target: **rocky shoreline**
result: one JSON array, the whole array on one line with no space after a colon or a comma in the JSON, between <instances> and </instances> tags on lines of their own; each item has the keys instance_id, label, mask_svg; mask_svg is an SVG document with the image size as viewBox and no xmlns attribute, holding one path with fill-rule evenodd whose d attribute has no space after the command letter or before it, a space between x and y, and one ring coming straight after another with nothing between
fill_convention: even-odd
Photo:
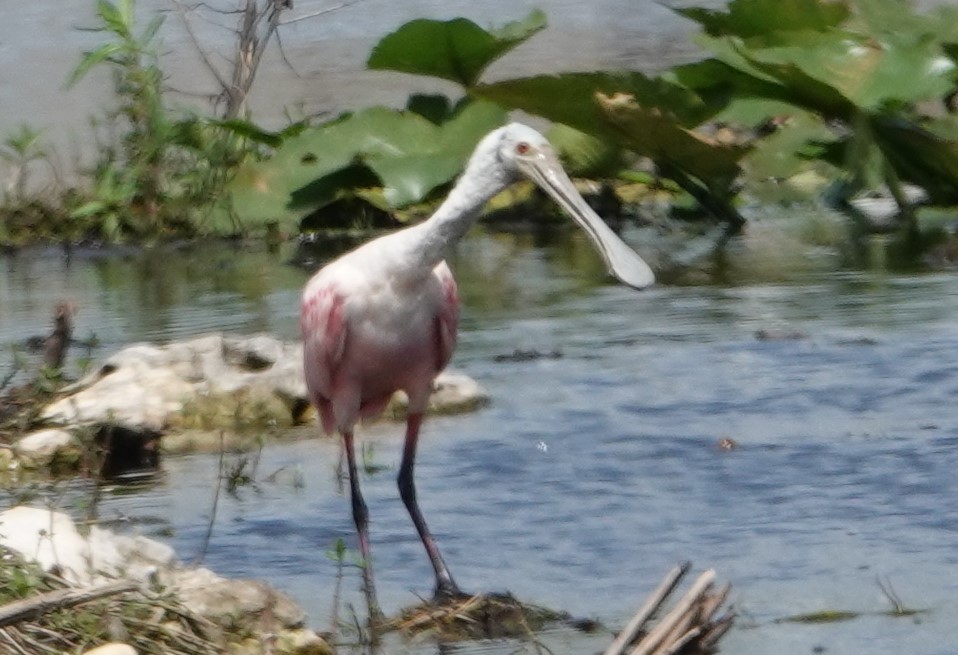
<instances>
[{"instance_id":1,"label":"rocky shoreline","mask_svg":"<svg viewBox=\"0 0 958 655\"><path fill-rule=\"evenodd\" d=\"M264 434L278 437L298 425L314 422L302 370L302 344L283 341L268 335L238 336L212 334L163 345L144 343L130 345L104 360L83 378L63 388L52 401L38 411L35 429L0 447L0 472L76 467L95 452L99 471L108 478L126 471L156 468L160 455L188 452L215 452L226 444L232 450L261 441ZM446 371L438 377L429 412L445 414L473 411L489 401L484 391L472 379L460 373ZM384 413L384 418L401 418L405 407L405 396L398 392Z\"/></svg>"},{"instance_id":2,"label":"rocky shoreline","mask_svg":"<svg viewBox=\"0 0 958 655\"><path fill-rule=\"evenodd\" d=\"M158 468L161 455L251 448L266 436L280 439L293 433L319 434L294 427L315 424L302 370L302 345L265 335L239 336L212 334L164 345L145 343L131 345L106 358L79 380L62 388L44 404L27 408L21 423L32 428L8 433L0 447L0 473L11 487L36 475L78 473L99 479ZM124 596L133 595L142 600L159 595L175 599L180 614L210 626L201 637L212 652L250 653L271 652L280 655L324 655L333 651L324 638L306 626L306 612L282 592L259 580L223 578L209 569L182 564L170 546L147 537L122 535L98 526L78 526L68 514L41 507L18 505L0 512L0 557L8 567L37 566L66 591L98 597L103 585L112 590L120 580ZM489 402L483 390L466 375L447 371L438 378L428 411L447 414L474 410ZM84 655L126 655L143 651L120 638L83 651ZM400 419L404 414L406 398L399 392L384 412L385 419ZM13 603L44 603L43 593L34 593Z\"/></svg>"},{"instance_id":3,"label":"rocky shoreline","mask_svg":"<svg viewBox=\"0 0 958 655\"><path fill-rule=\"evenodd\" d=\"M129 587L147 596L166 595L175 598L185 612L213 625L214 640L232 652L261 652L262 640L268 637L273 652L282 655L323 655L333 652L325 639L306 626L306 612L285 594L258 580L223 578L207 568L187 566L180 562L170 546L143 536L125 536L95 525L82 532L67 514L39 507L17 506L0 513L0 549L57 576L71 589L92 589L121 580L136 583ZM129 644L113 642L117 653L137 652L118 648Z\"/></svg>"}]
</instances>

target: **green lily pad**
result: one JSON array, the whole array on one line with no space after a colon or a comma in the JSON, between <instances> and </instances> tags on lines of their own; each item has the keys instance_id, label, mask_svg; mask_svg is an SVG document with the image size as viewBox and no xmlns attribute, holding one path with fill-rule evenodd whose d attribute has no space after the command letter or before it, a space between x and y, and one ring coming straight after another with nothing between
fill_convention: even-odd
<instances>
[{"instance_id":1,"label":"green lily pad","mask_svg":"<svg viewBox=\"0 0 958 655\"><path fill-rule=\"evenodd\" d=\"M700 22L708 32L697 41L738 74L722 69L715 63L695 64L676 70L676 77L693 88L715 88L719 81L739 94L753 94L784 100L831 117L847 120L860 110L880 110L888 106L940 97L954 87L955 67L943 44L958 36L958 29L945 21L946 13L936 20L902 10L900 2L889 0L862 0L856 4L857 14L849 14L845 3L813 0L737 0L729 5L729 12L694 9L678 11ZM717 73L716 82L705 77L707 73Z\"/></svg>"},{"instance_id":2,"label":"green lily pad","mask_svg":"<svg viewBox=\"0 0 958 655\"><path fill-rule=\"evenodd\" d=\"M473 94L507 107L519 109L569 126L595 136L615 136L610 131L607 122L595 103L595 94L600 93L610 96L620 92L641 98L644 104L665 108L683 126L692 127L714 115L721 108L708 105L691 90L673 82L660 78L651 78L638 72L571 73L515 79L479 86L473 89Z\"/></svg>"},{"instance_id":3,"label":"green lily pad","mask_svg":"<svg viewBox=\"0 0 958 655\"><path fill-rule=\"evenodd\" d=\"M790 43L781 43L769 48L750 48L742 54L754 68L799 92L790 98L814 109L818 104L830 112L847 114L847 110L835 109L834 92L858 109L879 110L891 103L911 103L942 96L954 87L955 64L943 54L938 42L929 35L886 35L881 38L839 31L826 34L799 34ZM823 104L816 96L827 100Z\"/></svg>"},{"instance_id":4,"label":"green lily pad","mask_svg":"<svg viewBox=\"0 0 958 655\"><path fill-rule=\"evenodd\" d=\"M727 11L713 10L700 7L674 8L676 12L700 24L711 36L732 35L745 37L764 35L774 32L804 30L824 30L841 24L850 14L848 3L839 1L825 2L818 0L734 0L727 5Z\"/></svg>"},{"instance_id":5,"label":"green lily pad","mask_svg":"<svg viewBox=\"0 0 958 655\"><path fill-rule=\"evenodd\" d=\"M810 167L820 145L834 138L830 131L814 116L805 112L793 111L779 128L773 133L755 142L752 149L743 160L742 164L750 179L762 180L770 178L785 179L797 174Z\"/></svg>"},{"instance_id":6,"label":"green lily pad","mask_svg":"<svg viewBox=\"0 0 958 655\"><path fill-rule=\"evenodd\" d=\"M437 77L455 82L465 87L473 86L490 63L546 27L545 13L534 9L524 20L512 22L496 30L485 30L470 20L462 18L445 21L421 19L411 21L381 39L374 48L367 62L368 69L387 70Z\"/></svg>"},{"instance_id":7,"label":"green lily pad","mask_svg":"<svg viewBox=\"0 0 958 655\"><path fill-rule=\"evenodd\" d=\"M618 132L625 145L636 152L660 162L665 162L697 178L708 186L719 190L728 185L739 173L738 161L751 149L748 145L719 143L704 135L683 127L674 116L658 107L643 106L634 96L620 93L610 97L599 93L596 97L597 104L607 120Z\"/></svg>"},{"instance_id":8,"label":"green lily pad","mask_svg":"<svg viewBox=\"0 0 958 655\"><path fill-rule=\"evenodd\" d=\"M958 202L958 141L955 137L958 132L954 117L946 117L929 122L923 127L903 120L880 116L873 119L872 128L886 158L901 178L919 185L928 191L933 201L939 204L953 204Z\"/></svg>"},{"instance_id":9,"label":"green lily pad","mask_svg":"<svg viewBox=\"0 0 958 655\"><path fill-rule=\"evenodd\" d=\"M617 144L594 136L560 123L556 123L549 129L547 137L558 153L566 170L570 175L586 177L608 177L616 174L623 168L623 149Z\"/></svg>"},{"instance_id":10,"label":"green lily pad","mask_svg":"<svg viewBox=\"0 0 958 655\"><path fill-rule=\"evenodd\" d=\"M490 102L466 101L448 113L440 126L415 111L397 111L383 107L372 107L302 132L285 140L268 160L246 164L241 167L231 185L234 212L243 225L252 225L276 221L285 229L296 229L302 217L336 200L349 195L375 200L380 209L395 209L424 199L437 187L450 181L459 173L478 140L506 119L503 110Z\"/></svg>"},{"instance_id":11,"label":"green lily pad","mask_svg":"<svg viewBox=\"0 0 958 655\"><path fill-rule=\"evenodd\" d=\"M958 7L943 2L939 6L920 11L911 11L909 6L898 0L856 0L855 10L848 22L849 29L863 33L900 35L905 34L928 35L943 43L958 41Z\"/></svg>"}]
</instances>

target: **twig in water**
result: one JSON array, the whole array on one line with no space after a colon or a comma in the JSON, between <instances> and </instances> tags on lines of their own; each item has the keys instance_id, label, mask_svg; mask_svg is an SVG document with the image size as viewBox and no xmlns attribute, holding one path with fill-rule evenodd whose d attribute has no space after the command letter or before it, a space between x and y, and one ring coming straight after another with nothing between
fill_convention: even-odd
<instances>
[{"instance_id":1,"label":"twig in water","mask_svg":"<svg viewBox=\"0 0 958 655\"><path fill-rule=\"evenodd\" d=\"M730 609L718 619L714 617L728 597L730 585L726 584L716 591L711 591L716 572L708 570L701 574L691 587L665 615L658 618L649 630L644 627L659 611L668 596L672 594L681 579L689 569L689 564L685 563L672 569L629 623L607 649L604 655L622 655L629 649L629 655L676 655L689 652L700 653L711 653L718 640L729 628L734 618L734 614Z\"/></svg>"},{"instance_id":2,"label":"twig in water","mask_svg":"<svg viewBox=\"0 0 958 655\"><path fill-rule=\"evenodd\" d=\"M891 584L890 580L886 577L884 582L880 576L876 576L876 581L880 589L886 597L893 605L895 614L904 614L907 610Z\"/></svg>"},{"instance_id":3,"label":"twig in water","mask_svg":"<svg viewBox=\"0 0 958 655\"><path fill-rule=\"evenodd\" d=\"M641 628L661 605L688 571L691 566L690 562L685 562L671 569L660 584L653 592L646 602L633 617L627 625L605 651L604 655L620 655L638 634Z\"/></svg>"},{"instance_id":4,"label":"twig in water","mask_svg":"<svg viewBox=\"0 0 958 655\"><path fill-rule=\"evenodd\" d=\"M217 478L208 526L199 552L193 562L193 566L197 566L201 565L205 557L211 538L215 521L224 473L225 463L224 464L225 452L225 438L222 430L220 433L220 450L218 463Z\"/></svg>"},{"instance_id":5,"label":"twig in water","mask_svg":"<svg viewBox=\"0 0 958 655\"><path fill-rule=\"evenodd\" d=\"M632 655L647 655L651 653L671 635L675 630L684 633L687 626L694 618L690 611L695 603L705 592L715 579L715 573L712 569L703 572L686 594L677 604L642 641L632 652Z\"/></svg>"}]
</instances>

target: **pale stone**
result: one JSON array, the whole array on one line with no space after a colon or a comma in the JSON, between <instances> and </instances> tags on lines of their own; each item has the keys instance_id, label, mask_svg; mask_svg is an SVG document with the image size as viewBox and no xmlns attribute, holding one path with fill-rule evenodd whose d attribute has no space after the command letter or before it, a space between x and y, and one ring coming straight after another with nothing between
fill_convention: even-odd
<instances>
[{"instance_id":1,"label":"pale stone","mask_svg":"<svg viewBox=\"0 0 958 655\"><path fill-rule=\"evenodd\" d=\"M284 342L267 335L240 337L208 335L167 345L135 344L114 354L94 371L66 389L66 396L46 407L41 415L44 420L63 425L114 425L138 433L160 434L192 430L210 432L215 447L221 429L237 428L238 417L256 427L261 423L273 427L291 426L301 418L297 414L308 404L303 367L302 343ZM451 413L475 409L487 401L487 396L474 381L460 373L447 372L439 376L430 405L431 413ZM397 403L387 415L401 416L404 399L397 393Z\"/></svg>"},{"instance_id":2,"label":"pale stone","mask_svg":"<svg viewBox=\"0 0 958 655\"><path fill-rule=\"evenodd\" d=\"M16 441L14 448L16 454L22 461L37 466L46 466L51 463L61 450L75 447L77 443L74 436L70 432L60 429L44 429L29 434Z\"/></svg>"},{"instance_id":3,"label":"pale stone","mask_svg":"<svg viewBox=\"0 0 958 655\"><path fill-rule=\"evenodd\" d=\"M4 444L0 444L0 472L15 470L19 465L19 461L13 448Z\"/></svg>"},{"instance_id":4,"label":"pale stone","mask_svg":"<svg viewBox=\"0 0 958 655\"><path fill-rule=\"evenodd\" d=\"M287 595L272 588L264 582L247 579L225 579L204 568L175 571L169 583L182 601L195 612L220 625L229 625L237 616L262 617L261 620L275 622L277 626L263 625L257 627L262 630L271 630L278 626L284 628L300 628L305 624L306 614Z\"/></svg>"},{"instance_id":5,"label":"pale stone","mask_svg":"<svg viewBox=\"0 0 958 655\"><path fill-rule=\"evenodd\" d=\"M72 519L64 513L38 508L21 506L5 510L0 516L0 544L20 554L26 559L35 562L47 571L58 567L61 576L74 584L90 584L92 577L88 560L89 552L86 539L79 534Z\"/></svg>"},{"instance_id":6,"label":"pale stone","mask_svg":"<svg viewBox=\"0 0 958 655\"><path fill-rule=\"evenodd\" d=\"M195 393L192 385L183 379L171 368L153 368L149 359L137 360L131 357L125 357L120 361L101 368L102 376L95 380L89 380L89 387L78 387L78 391L46 407L41 417L48 422L70 425L79 424L116 425L136 431L161 432L166 426L170 414L182 410L183 400Z\"/></svg>"},{"instance_id":7,"label":"pale stone","mask_svg":"<svg viewBox=\"0 0 958 655\"><path fill-rule=\"evenodd\" d=\"M25 560L35 562L46 570L56 567L65 579L73 584L85 586L108 579L125 578L140 581L156 581L168 588L193 612L215 623L226 631L245 631L283 635L290 647L285 653L300 655L327 654L329 648L314 632L304 628L306 614L290 597L261 581L245 579L226 579L207 569L184 568L177 562L173 550L168 545L140 536L117 535L109 530L93 527L88 538L81 535L69 515L43 508L20 506L0 512L0 544L20 554Z\"/></svg>"},{"instance_id":8,"label":"pale stone","mask_svg":"<svg viewBox=\"0 0 958 655\"><path fill-rule=\"evenodd\" d=\"M83 652L83 655L137 655L137 650L128 644L118 643L108 643Z\"/></svg>"},{"instance_id":9,"label":"pale stone","mask_svg":"<svg viewBox=\"0 0 958 655\"><path fill-rule=\"evenodd\" d=\"M23 557L36 562L46 571L56 567L64 578L73 583L83 585L102 580L123 577L145 582L151 580L157 571L175 565L175 557L172 547L141 536L118 535L98 527L92 527L88 537L79 534L73 521L68 515L42 508L21 506L9 509L0 514L0 544L20 553Z\"/></svg>"},{"instance_id":10,"label":"pale stone","mask_svg":"<svg viewBox=\"0 0 958 655\"><path fill-rule=\"evenodd\" d=\"M275 648L276 655L332 655L333 651L328 642L311 630L300 628L301 629L287 630L283 631L277 636Z\"/></svg>"}]
</instances>

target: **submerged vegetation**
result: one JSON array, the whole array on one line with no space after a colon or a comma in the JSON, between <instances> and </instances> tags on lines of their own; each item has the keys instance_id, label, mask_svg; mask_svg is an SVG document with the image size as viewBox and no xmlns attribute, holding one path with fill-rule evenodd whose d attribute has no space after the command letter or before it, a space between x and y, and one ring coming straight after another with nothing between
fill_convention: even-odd
<instances>
[{"instance_id":1,"label":"submerged vegetation","mask_svg":"<svg viewBox=\"0 0 958 655\"><path fill-rule=\"evenodd\" d=\"M391 225L424 215L455 178L478 139L516 108L552 121L550 135L573 173L601 181L621 206L666 193L674 210L741 228L743 204L823 199L845 207L863 195L884 194L889 200L879 228L916 227L916 203L950 207L958 202L958 123L953 112L958 68L958 9L944 5L927 12L908 11L899 0L733 0L725 9L682 8L675 11L701 26L698 42L710 55L652 76L636 71L593 71L482 82L485 69L546 27L546 17L540 10L496 29L484 29L467 19L411 21L381 39L370 54L367 66L456 82L465 94L458 102L442 96L411 95L404 111L372 106L314 125L304 120L276 133L258 128L244 107L264 47L280 26L282 3L237 0L237 51L249 55L224 74L202 57L221 89L207 117L179 109L168 101L158 54L162 14L138 28L133 0L96 0L96 30L104 43L82 56L68 83L78 85L93 68L108 68L113 78L113 101L103 117L90 119L99 154L84 183L54 195L53 202L30 193L28 179L50 157L42 134L26 125L6 138L0 151L12 179L0 210L0 243L14 245L38 239L148 242L176 237L292 234L317 228Z\"/></svg>"}]
</instances>

